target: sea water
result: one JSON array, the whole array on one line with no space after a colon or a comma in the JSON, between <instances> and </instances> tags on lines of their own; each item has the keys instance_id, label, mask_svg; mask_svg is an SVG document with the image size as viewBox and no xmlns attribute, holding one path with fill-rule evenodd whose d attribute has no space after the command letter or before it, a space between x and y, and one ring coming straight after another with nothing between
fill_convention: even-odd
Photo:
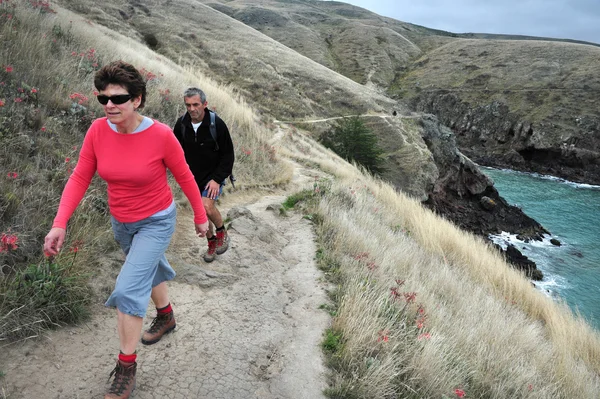
<instances>
[{"instance_id":1,"label":"sea water","mask_svg":"<svg viewBox=\"0 0 600 399\"><path fill-rule=\"evenodd\" d=\"M555 297L562 298L574 311L578 311L592 325L600 331L600 228L600 186L573 183L554 177L488 168L482 168L483 172L494 180L495 186L502 197L511 204L520 207L526 214L534 219L551 233L542 242L534 241L527 243L517 240L515 235L508 232L492 237L493 241L505 247L508 242L514 244L526 256L535 262L544 275L543 281L534 283L546 294ZM551 238L559 239L561 246L556 246L550 243Z\"/></svg>"}]
</instances>

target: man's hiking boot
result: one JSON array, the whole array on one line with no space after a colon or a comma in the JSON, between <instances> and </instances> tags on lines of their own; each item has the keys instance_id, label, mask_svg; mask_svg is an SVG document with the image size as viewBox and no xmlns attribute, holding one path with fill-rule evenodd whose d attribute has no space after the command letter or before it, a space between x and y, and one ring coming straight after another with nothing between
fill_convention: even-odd
<instances>
[{"instance_id":1,"label":"man's hiking boot","mask_svg":"<svg viewBox=\"0 0 600 399\"><path fill-rule=\"evenodd\" d=\"M158 313L151 324L150 328L143 333L141 342L146 345L150 345L155 343L159 341L164 335L169 333L175 329L176 325L175 319L172 311L163 315L159 314Z\"/></svg>"},{"instance_id":2,"label":"man's hiking boot","mask_svg":"<svg viewBox=\"0 0 600 399\"><path fill-rule=\"evenodd\" d=\"M227 250L229 246L229 242L230 240L226 230L224 229L216 232L217 241L216 250L216 255L220 255L227 251Z\"/></svg>"},{"instance_id":3,"label":"man's hiking boot","mask_svg":"<svg viewBox=\"0 0 600 399\"><path fill-rule=\"evenodd\" d=\"M108 392L105 394L104 399L128 399L135 388L136 380L136 372L137 364L136 362L130 363L126 363L118 360L115 369L109 374L109 380L114 374L114 378Z\"/></svg>"},{"instance_id":4,"label":"man's hiking boot","mask_svg":"<svg viewBox=\"0 0 600 399\"><path fill-rule=\"evenodd\" d=\"M212 262L214 260L216 256L217 244L217 240L214 236L210 239L208 239L208 249L206 253L203 256L204 261L208 263Z\"/></svg>"}]
</instances>

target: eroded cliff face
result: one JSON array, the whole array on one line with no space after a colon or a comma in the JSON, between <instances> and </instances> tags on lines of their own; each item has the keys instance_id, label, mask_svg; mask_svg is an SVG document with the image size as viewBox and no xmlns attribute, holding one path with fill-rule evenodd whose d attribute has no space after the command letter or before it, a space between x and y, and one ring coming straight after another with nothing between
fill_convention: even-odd
<instances>
[{"instance_id":1,"label":"eroded cliff face","mask_svg":"<svg viewBox=\"0 0 600 399\"><path fill-rule=\"evenodd\" d=\"M522 212L519 208L509 205L498 193L490 179L480 171L478 166L458 150L453 132L432 115L425 115L418 121L422 128L422 137L432 155L440 175L429 192L428 199L423 203L462 228L488 239L489 235L504 231L518 234L527 239L539 239L548 232L537 222ZM541 279L542 275L533 262L524 258L515 247L505 253L510 262L533 279Z\"/></svg>"},{"instance_id":2,"label":"eroded cliff face","mask_svg":"<svg viewBox=\"0 0 600 399\"><path fill-rule=\"evenodd\" d=\"M461 101L455 93L432 92L415 98L412 106L419 111L435 114L443 124L451 128L456 135L457 144L463 153L479 164L489 166L502 167L557 176L572 181L594 184L600 184L600 118L591 116L575 117L571 125L555 124L550 120L533 124L510 111L507 105L497 101L481 106L473 106Z\"/></svg>"}]
</instances>

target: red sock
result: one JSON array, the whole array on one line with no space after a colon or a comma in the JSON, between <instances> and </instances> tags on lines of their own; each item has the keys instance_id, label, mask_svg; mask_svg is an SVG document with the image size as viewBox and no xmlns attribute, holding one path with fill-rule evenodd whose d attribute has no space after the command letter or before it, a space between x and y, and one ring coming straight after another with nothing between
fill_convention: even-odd
<instances>
[{"instance_id":1,"label":"red sock","mask_svg":"<svg viewBox=\"0 0 600 399\"><path fill-rule=\"evenodd\" d=\"M167 306L159 309L158 307L157 310L157 314L167 314L171 312L172 312L172 308L170 302Z\"/></svg>"},{"instance_id":2,"label":"red sock","mask_svg":"<svg viewBox=\"0 0 600 399\"><path fill-rule=\"evenodd\" d=\"M120 352L118 357L119 361L123 362L124 363L133 363L136 361L137 355L135 352L132 354L127 355L122 352Z\"/></svg>"}]
</instances>

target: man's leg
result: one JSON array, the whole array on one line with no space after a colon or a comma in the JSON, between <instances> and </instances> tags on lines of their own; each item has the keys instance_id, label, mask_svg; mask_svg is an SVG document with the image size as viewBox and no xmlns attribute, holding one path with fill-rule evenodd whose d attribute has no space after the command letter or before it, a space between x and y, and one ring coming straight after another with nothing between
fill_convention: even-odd
<instances>
[{"instance_id":1,"label":"man's leg","mask_svg":"<svg viewBox=\"0 0 600 399\"><path fill-rule=\"evenodd\" d=\"M220 213L215 204L215 200L206 197L202 197L203 204L205 208L208 218L213 225L217 228L223 227L223 222L222 217ZM209 232L206 234L208 238L210 233L212 237L212 228L209 228Z\"/></svg>"},{"instance_id":2,"label":"man's leg","mask_svg":"<svg viewBox=\"0 0 600 399\"><path fill-rule=\"evenodd\" d=\"M202 198L209 222L209 229L206 235L208 243L208 249L203 257L206 262L212 262L215 258L217 254L223 253L223 233L224 229L222 217L215 204L215 200L203 196ZM213 233L213 225L217 229Z\"/></svg>"},{"instance_id":3,"label":"man's leg","mask_svg":"<svg viewBox=\"0 0 600 399\"><path fill-rule=\"evenodd\" d=\"M215 204L215 200L204 197L202 197L203 203L205 207L206 212L209 219L215 227L215 233L217 242L216 244L215 253L218 255L222 254L228 250L229 244L229 238L226 230L224 226L223 220L221 214L217 208ZM207 237L209 240L209 249L210 247L210 242L213 238L212 233L212 229L211 227L210 238L207 233Z\"/></svg>"}]
</instances>

